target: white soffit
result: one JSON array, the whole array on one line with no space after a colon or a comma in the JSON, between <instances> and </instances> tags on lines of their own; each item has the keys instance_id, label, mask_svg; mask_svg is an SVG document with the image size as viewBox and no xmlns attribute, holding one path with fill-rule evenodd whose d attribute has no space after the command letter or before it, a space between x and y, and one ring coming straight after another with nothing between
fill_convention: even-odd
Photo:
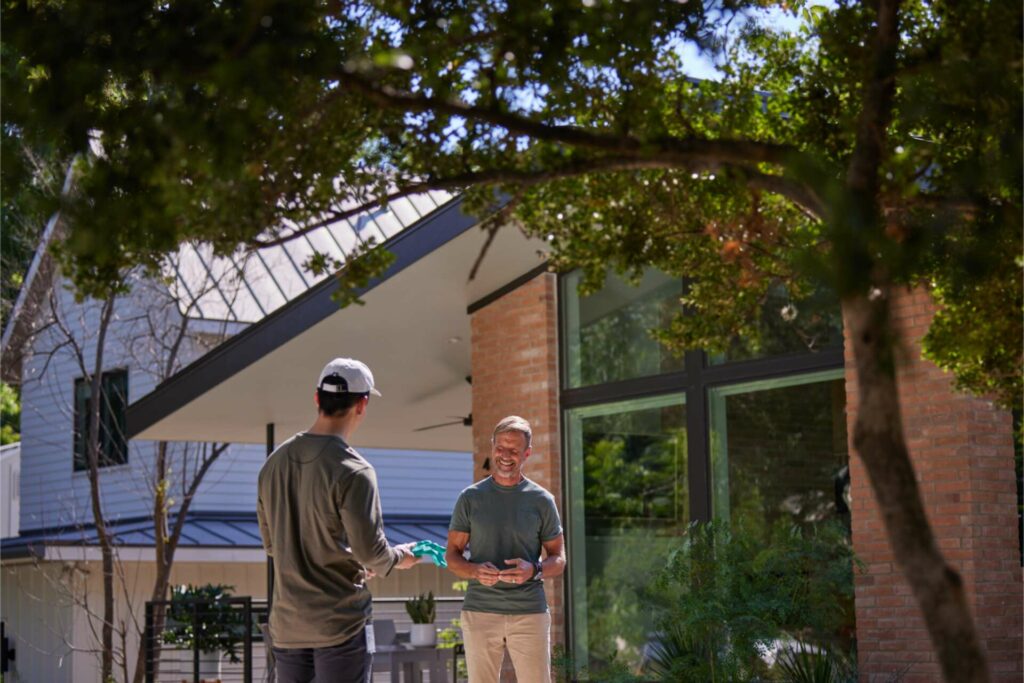
<instances>
[{"instance_id":1,"label":"white soffit","mask_svg":"<svg viewBox=\"0 0 1024 683\"><path fill-rule=\"evenodd\" d=\"M471 228L381 283L364 295L365 306L355 305L333 313L133 436L137 439L265 443L267 424L273 424L277 443L310 426L315 416L313 397L316 379L323 365L334 356L350 356L365 361L372 370L382 397L371 397L369 413L352 440L356 447L472 451L471 430L459 424L415 433L416 428L455 420L471 412L471 387L464 378L471 374L469 306L543 263L543 241L526 239L518 229L510 226L499 231L473 281L467 279L487 236L477 227Z\"/></svg>"}]
</instances>

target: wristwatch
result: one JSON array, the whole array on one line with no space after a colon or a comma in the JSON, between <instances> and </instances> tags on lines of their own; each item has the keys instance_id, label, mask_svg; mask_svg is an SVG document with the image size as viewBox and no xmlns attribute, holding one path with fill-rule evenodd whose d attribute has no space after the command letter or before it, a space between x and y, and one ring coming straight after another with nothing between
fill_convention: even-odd
<instances>
[{"instance_id":1,"label":"wristwatch","mask_svg":"<svg viewBox=\"0 0 1024 683\"><path fill-rule=\"evenodd\" d=\"M542 565L542 561L537 561L533 563L534 567L534 574L531 580L542 581L543 579L542 572L543 568Z\"/></svg>"}]
</instances>

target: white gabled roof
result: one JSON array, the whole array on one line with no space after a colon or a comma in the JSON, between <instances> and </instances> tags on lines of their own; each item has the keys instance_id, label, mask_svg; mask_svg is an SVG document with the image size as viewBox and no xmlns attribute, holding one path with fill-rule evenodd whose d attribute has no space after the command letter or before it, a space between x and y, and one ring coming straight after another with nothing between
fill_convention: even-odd
<instances>
[{"instance_id":1,"label":"white gabled roof","mask_svg":"<svg viewBox=\"0 0 1024 683\"><path fill-rule=\"evenodd\" d=\"M453 195L443 192L428 192L391 201L386 208L377 208L317 229L282 245L253 251L240 250L228 257L216 257L209 245L184 244L167 270L173 292L182 304L182 313L197 318L247 323L257 322L329 276L325 274L315 276L302 266L315 250L343 262L356 246L373 238L377 245L387 241L452 199ZM192 311L184 310L193 300L195 304Z\"/></svg>"}]
</instances>

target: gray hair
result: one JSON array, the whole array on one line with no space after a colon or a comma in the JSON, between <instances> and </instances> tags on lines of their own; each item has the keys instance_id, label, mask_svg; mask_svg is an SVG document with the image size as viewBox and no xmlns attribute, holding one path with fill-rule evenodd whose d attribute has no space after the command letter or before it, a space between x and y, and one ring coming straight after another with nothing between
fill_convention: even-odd
<instances>
[{"instance_id":1,"label":"gray hair","mask_svg":"<svg viewBox=\"0 0 1024 683\"><path fill-rule=\"evenodd\" d=\"M504 418L497 424L492 434L491 440L493 445L498 434L512 432L520 432L525 436L526 444L526 448L530 448L532 440L532 429L530 423L522 417L513 415Z\"/></svg>"}]
</instances>

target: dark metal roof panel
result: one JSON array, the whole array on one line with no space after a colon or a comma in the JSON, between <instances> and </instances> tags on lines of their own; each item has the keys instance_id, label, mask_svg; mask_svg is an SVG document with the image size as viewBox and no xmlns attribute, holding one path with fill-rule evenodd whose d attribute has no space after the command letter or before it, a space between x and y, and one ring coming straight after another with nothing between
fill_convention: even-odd
<instances>
[{"instance_id":1,"label":"dark metal roof panel","mask_svg":"<svg viewBox=\"0 0 1024 683\"><path fill-rule=\"evenodd\" d=\"M179 548L262 548L258 523L255 513L235 512L196 512L189 514L184 525ZM98 546L97 536L93 525L35 530L22 536L4 539L0 543L0 559L11 559L33 555L41 556L46 546ZM401 515L384 518L385 534L391 545L423 540L432 540L442 545L446 543L449 517L435 515ZM152 522L146 517L110 523L110 528L120 547L152 547L154 540Z\"/></svg>"}]
</instances>

